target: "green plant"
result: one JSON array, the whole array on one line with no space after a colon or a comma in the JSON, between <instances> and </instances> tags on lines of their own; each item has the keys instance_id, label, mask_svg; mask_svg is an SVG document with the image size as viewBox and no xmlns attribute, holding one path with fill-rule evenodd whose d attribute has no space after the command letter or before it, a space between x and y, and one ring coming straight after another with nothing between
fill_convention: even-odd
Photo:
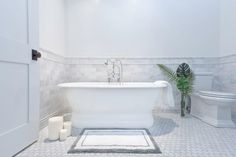
<instances>
[{"instance_id":1,"label":"green plant","mask_svg":"<svg viewBox=\"0 0 236 157\"><path fill-rule=\"evenodd\" d=\"M178 90L180 91L181 95L181 116L183 117L185 116L186 104L186 99L189 98L193 90L193 85L195 77L194 73L193 72L190 68L188 64L184 63L180 64L175 72L166 66L162 64L158 64L158 66L165 76L167 76L171 82L174 82Z\"/></svg>"}]
</instances>

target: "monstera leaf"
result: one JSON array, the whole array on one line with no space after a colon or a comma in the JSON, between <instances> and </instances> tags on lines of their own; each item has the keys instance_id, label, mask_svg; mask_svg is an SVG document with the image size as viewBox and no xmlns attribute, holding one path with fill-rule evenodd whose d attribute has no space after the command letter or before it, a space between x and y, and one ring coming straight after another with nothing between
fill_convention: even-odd
<instances>
[{"instance_id":1,"label":"monstera leaf","mask_svg":"<svg viewBox=\"0 0 236 157\"><path fill-rule=\"evenodd\" d=\"M177 77L185 76L183 77L187 78L191 73L191 70L189 65L185 63L182 63L182 65L181 63L177 69L176 73Z\"/></svg>"}]
</instances>

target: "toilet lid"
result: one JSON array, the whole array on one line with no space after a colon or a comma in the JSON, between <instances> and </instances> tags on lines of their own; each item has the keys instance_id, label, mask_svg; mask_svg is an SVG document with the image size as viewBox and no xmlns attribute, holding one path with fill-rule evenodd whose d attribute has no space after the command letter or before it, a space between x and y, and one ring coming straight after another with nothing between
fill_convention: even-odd
<instances>
[{"instance_id":1,"label":"toilet lid","mask_svg":"<svg viewBox=\"0 0 236 157\"><path fill-rule=\"evenodd\" d=\"M221 92L211 91L199 91L200 96L201 95L213 97L226 98L232 99L236 99L236 94L230 93Z\"/></svg>"}]
</instances>

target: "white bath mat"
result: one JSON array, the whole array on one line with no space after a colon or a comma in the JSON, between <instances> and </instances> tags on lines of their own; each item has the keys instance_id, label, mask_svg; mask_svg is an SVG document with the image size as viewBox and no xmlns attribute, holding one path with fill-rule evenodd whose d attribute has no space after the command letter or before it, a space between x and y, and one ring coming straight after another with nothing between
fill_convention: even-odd
<instances>
[{"instance_id":1,"label":"white bath mat","mask_svg":"<svg viewBox=\"0 0 236 157\"><path fill-rule=\"evenodd\" d=\"M81 134L72 146L68 153L161 153L160 150L154 140L150 135L149 131L145 129L84 129Z\"/></svg>"}]
</instances>

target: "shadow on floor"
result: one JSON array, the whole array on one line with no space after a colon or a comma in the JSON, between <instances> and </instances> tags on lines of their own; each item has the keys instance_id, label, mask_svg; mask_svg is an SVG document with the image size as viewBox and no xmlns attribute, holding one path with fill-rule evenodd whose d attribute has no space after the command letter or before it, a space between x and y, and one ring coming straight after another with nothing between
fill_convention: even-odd
<instances>
[{"instance_id":1,"label":"shadow on floor","mask_svg":"<svg viewBox=\"0 0 236 157\"><path fill-rule=\"evenodd\" d=\"M176 124L172 119L168 118L160 117L161 116L156 116L155 118L154 125L150 128L149 129L153 137L154 136L159 136L171 133L176 127L178 127L180 126Z\"/></svg>"},{"instance_id":2,"label":"shadow on floor","mask_svg":"<svg viewBox=\"0 0 236 157\"><path fill-rule=\"evenodd\" d=\"M153 137L154 136L159 136L171 133L176 127L179 127L179 125L178 125L170 118L166 118L158 116L155 116L154 123L152 127L150 128L149 129L149 130ZM72 128L72 137L76 137L80 134L83 129L79 128ZM45 143L50 143L55 141L51 141L47 139L44 140Z\"/></svg>"},{"instance_id":3,"label":"shadow on floor","mask_svg":"<svg viewBox=\"0 0 236 157\"><path fill-rule=\"evenodd\" d=\"M47 137L44 141L44 143L53 143L57 141L60 141L58 140L49 140Z\"/></svg>"}]
</instances>

